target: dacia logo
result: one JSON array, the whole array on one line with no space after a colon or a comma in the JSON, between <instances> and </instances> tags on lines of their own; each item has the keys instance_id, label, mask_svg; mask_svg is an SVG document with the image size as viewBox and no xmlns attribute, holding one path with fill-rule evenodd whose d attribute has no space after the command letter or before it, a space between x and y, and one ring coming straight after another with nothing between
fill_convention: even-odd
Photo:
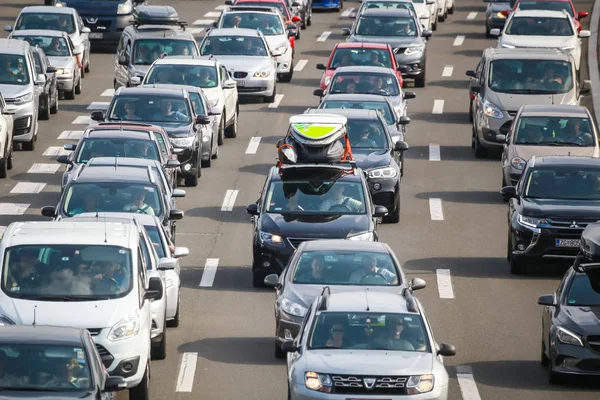
<instances>
[{"instance_id":1,"label":"dacia logo","mask_svg":"<svg viewBox=\"0 0 600 400\"><path fill-rule=\"evenodd\" d=\"M363 379L365 387L370 390L374 387L376 380L375 378L365 378Z\"/></svg>"}]
</instances>

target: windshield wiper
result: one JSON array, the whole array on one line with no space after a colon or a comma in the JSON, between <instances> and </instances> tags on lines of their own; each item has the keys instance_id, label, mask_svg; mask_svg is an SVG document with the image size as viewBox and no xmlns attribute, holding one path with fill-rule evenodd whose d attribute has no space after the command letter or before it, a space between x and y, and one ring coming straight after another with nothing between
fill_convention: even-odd
<instances>
[{"instance_id":1,"label":"windshield wiper","mask_svg":"<svg viewBox=\"0 0 600 400\"><path fill-rule=\"evenodd\" d=\"M0 391L4 390L15 391L24 391L45 392L61 392L66 390L55 388L47 388L27 387L0 387Z\"/></svg>"},{"instance_id":2,"label":"windshield wiper","mask_svg":"<svg viewBox=\"0 0 600 400\"><path fill-rule=\"evenodd\" d=\"M550 142L539 142L540 145L557 146L563 147L568 146L587 147L588 145L580 143L572 142L563 142L554 141Z\"/></svg>"},{"instance_id":3,"label":"windshield wiper","mask_svg":"<svg viewBox=\"0 0 600 400\"><path fill-rule=\"evenodd\" d=\"M111 297L104 296L82 295L75 296L61 295L51 296L53 295L43 295L41 296L28 296L22 298L29 300L34 300L65 301L78 301L101 300L107 300Z\"/></svg>"},{"instance_id":4,"label":"windshield wiper","mask_svg":"<svg viewBox=\"0 0 600 400\"><path fill-rule=\"evenodd\" d=\"M556 92L546 90L534 89L517 89L513 90L510 90L506 92L508 93L521 94L556 94Z\"/></svg>"}]
</instances>

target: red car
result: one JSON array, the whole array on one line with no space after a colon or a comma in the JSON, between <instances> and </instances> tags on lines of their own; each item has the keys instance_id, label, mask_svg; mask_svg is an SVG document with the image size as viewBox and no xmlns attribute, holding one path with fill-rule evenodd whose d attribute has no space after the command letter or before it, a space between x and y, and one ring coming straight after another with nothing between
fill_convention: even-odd
<instances>
[{"instance_id":1,"label":"red car","mask_svg":"<svg viewBox=\"0 0 600 400\"><path fill-rule=\"evenodd\" d=\"M582 28L580 20L586 17L590 14L587 12L577 12L573 3L572 0L524 0L526 1L516 0L512 11L519 9L524 10L537 10L560 11L564 10L575 19L574 20L578 32L579 34ZM511 10L508 10L501 13L507 16L510 14Z\"/></svg>"},{"instance_id":2,"label":"red car","mask_svg":"<svg viewBox=\"0 0 600 400\"><path fill-rule=\"evenodd\" d=\"M391 46L387 44L373 43L343 42L335 45L331 53L327 64L317 64L317 69L324 70L320 83L320 88L325 90L329 84L331 77L338 66L381 66L394 69L399 82L402 88L403 84L402 73L397 63ZM377 57L379 62L375 61Z\"/></svg>"}]
</instances>

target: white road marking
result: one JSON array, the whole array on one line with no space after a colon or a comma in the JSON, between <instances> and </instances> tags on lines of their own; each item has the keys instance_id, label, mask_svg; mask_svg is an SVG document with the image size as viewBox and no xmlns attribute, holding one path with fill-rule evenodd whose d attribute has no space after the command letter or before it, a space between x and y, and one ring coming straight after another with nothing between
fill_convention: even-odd
<instances>
[{"instance_id":1,"label":"white road marking","mask_svg":"<svg viewBox=\"0 0 600 400\"><path fill-rule=\"evenodd\" d=\"M229 6L227 5L220 5L214 8L217 10L220 10L221 11L227 8Z\"/></svg>"},{"instance_id":2,"label":"white road marking","mask_svg":"<svg viewBox=\"0 0 600 400\"><path fill-rule=\"evenodd\" d=\"M429 147L429 160L432 161L441 161L440 146L437 144L430 144Z\"/></svg>"},{"instance_id":3,"label":"white road marking","mask_svg":"<svg viewBox=\"0 0 600 400\"><path fill-rule=\"evenodd\" d=\"M453 66L449 65L446 65L443 70L442 75L442 77L451 77L453 73Z\"/></svg>"},{"instance_id":4,"label":"white road marking","mask_svg":"<svg viewBox=\"0 0 600 400\"><path fill-rule=\"evenodd\" d=\"M46 184L47 183L33 182L18 182L15 187L9 192L15 194L36 194L42 191Z\"/></svg>"},{"instance_id":5,"label":"white road marking","mask_svg":"<svg viewBox=\"0 0 600 400\"><path fill-rule=\"evenodd\" d=\"M453 45L454 46L461 46L463 43L465 39L465 36L463 35L458 35L455 39Z\"/></svg>"},{"instance_id":6,"label":"white road marking","mask_svg":"<svg viewBox=\"0 0 600 400\"><path fill-rule=\"evenodd\" d=\"M454 298L454 296L451 278L451 274L449 269L437 269L436 271L439 295L441 299L450 299Z\"/></svg>"},{"instance_id":7,"label":"white road marking","mask_svg":"<svg viewBox=\"0 0 600 400\"><path fill-rule=\"evenodd\" d=\"M83 116L79 116L74 120L73 120L72 124L75 124L88 125L94 122L90 117L86 115L81 115Z\"/></svg>"},{"instance_id":8,"label":"white road marking","mask_svg":"<svg viewBox=\"0 0 600 400\"><path fill-rule=\"evenodd\" d=\"M457 378L458 382L462 395L463 400L481 400L473 374L471 367L458 365L456 368L457 370Z\"/></svg>"},{"instance_id":9,"label":"white road marking","mask_svg":"<svg viewBox=\"0 0 600 400\"><path fill-rule=\"evenodd\" d=\"M245 154L256 154L257 151L261 140L261 137L252 137L245 152Z\"/></svg>"},{"instance_id":10,"label":"white road marking","mask_svg":"<svg viewBox=\"0 0 600 400\"><path fill-rule=\"evenodd\" d=\"M479 12L470 12L467 17L467 20L473 20L477 17L478 13Z\"/></svg>"},{"instance_id":11,"label":"white road marking","mask_svg":"<svg viewBox=\"0 0 600 400\"><path fill-rule=\"evenodd\" d=\"M237 197L239 190L227 190L222 204L221 211L232 211L234 206L235 201Z\"/></svg>"},{"instance_id":12,"label":"white road marking","mask_svg":"<svg viewBox=\"0 0 600 400\"><path fill-rule=\"evenodd\" d=\"M100 95L103 97L112 97L114 94L115 90L113 89L107 89Z\"/></svg>"},{"instance_id":13,"label":"white road marking","mask_svg":"<svg viewBox=\"0 0 600 400\"><path fill-rule=\"evenodd\" d=\"M212 25L214 22L214 20L206 19L199 19L195 21L194 21L193 25L197 26L201 26Z\"/></svg>"},{"instance_id":14,"label":"white road marking","mask_svg":"<svg viewBox=\"0 0 600 400\"><path fill-rule=\"evenodd\" d=\"M307 64L308 62L308 60L302 59L304 60L299 60L295 66L294 67L295 72L302 71Z\"/></svg>"},{"instance_id":15,"label":"white road marking","mask_svg":"<svg viewBox=\"0 0 600 400\"><path fill-rule=\"evenodd\" d=\"M268 107L269 108L273 109L277 108L280 104L285 95L281 94L278 94L275 96L275 100L274 102L269 104Z\"/></svg>"},{"instance_id":16,"label":"white road marking","mask_svg":"<svg viewBox=\"0 0 600 400\"><path fill-rule=\"evenodd\" d=\"M341 17L349 17L355 10L355 8L351 8L347 10L343 12L342 11Z\"/></svg>"},{"instance_id":17,"label":"white road marking","mask_svg":"<svg viewBox=\"0 0 600 400\"><path fill-rule=\"evenodd\" d=\"M331 31L326 31L322 33L317 39L318 42L325 42L331 33Z\"/></svg>"},{"instance_id":18,"label":"white road marking","mask_svg":"<svg viewBox=\"0 0 600 400\"><path fill-rule=\"evenodd\" d=\"M444 218L442 206L442 200L439 198L430 198L429 201L429 206L430 210L431 220L444 220Z\"/></svg>"},{"instance_id":19,"label":"white road marking","mask_svg":"<svg viewBox=\"0 0 600 400\"><path fill-rule=\"evenodd\" d=\"M58 137L59 140L79 140L82 136L84 131L78 130L72 130L74 131L68 130L70 131L63 131Z\"/></svg>"},{"instance_id":20,"label":"white road marking","mask_svg":"<svg viewBox=\"0 0 600 400\"><path fill-rule=\"evenodd\" d=\"M208 258L205 263L203 274L199 286L202 287L212 287L213 285L218 266L219 260L218 258Z\"/></svg>"},{"instance_id":21,"label":"white road marking","mask_svg":"<svg viewBox=\"0 0 600 400\"><path fill-rule=\"evenodd\" d=\"M211 12L207 12L204 16L204 17L209 18L219 18L221 16L221 12L213 11Z\"/></svg>"},{"instance_id":22,"label":"white road marking","mask_svg":"<svg viewBox=\"0 0 600 400\"><path fill-rule=\"evenodd\" d=\"M203 31L204 33L204 28L186 28L186 31L190 32L193 35L197 35L202 33Z\"/></svg>"},{"instance_id":23,"label":"white road marking","mask_svg":"<svg viewBox=\"0 0 600 400\"><path fill-rule=\"evenodd\" d=\"M48 164L50 163L34 163L31 167L27 172L28 173L45 174L52 174L56 173L61 166L60 164L56 163Z\"/></svg>"},{"instance_id":24,"label":"white road marking","mask_svg":"<svg viewBox=\"0 0 600 400\"><path fill-rule=\"evenodd\" d=\"M43 155L46 156L54 156L67 155L71 153L71 151L66 150L61 146L52 146L50 147L44 151Z\"/></svg>"},{"instance_id":25,"label":"white road marking","mask_svg":"<svg viewBox=\"0 0 600 400\"><path fill-rule=\"evenodd\" d=\"M23 215L26 211L29 208L30 204L16 203L0 203L0 215Z\"/></svg>"},{"instance_id":26,"label":"white road marking","mask_svg":"<svg viewBox=\"0 0 600 400\"><path fill-rule=\"evenodd\" d=\"M433 114L442 114L443 112L444 104L444 100L441 100L438 99L434 100L434 103L432 111Z\"/></svg>"},{"instance_id":27,"label":"white road marking","mask_svg":"<svg viewBox=\"0 0 600 400\"><path fill-rule=\"evenodd\" d=\"M89 110L107 110L110 103L111 102L93 102L86 108Z\"/></svg>"},{"instance_id":28,"label":"white road marking","mask_svg":"<svg viewBox=\"0 0 600 400\"><path fill-rule=\"evenodd\" d=\"M198 354L196 353L187 352L182 354L182 356L178 378L176 388L176 392L192 392L193 382L194 384L194 378L197 362Z\"/></svg>"}]
</instances>

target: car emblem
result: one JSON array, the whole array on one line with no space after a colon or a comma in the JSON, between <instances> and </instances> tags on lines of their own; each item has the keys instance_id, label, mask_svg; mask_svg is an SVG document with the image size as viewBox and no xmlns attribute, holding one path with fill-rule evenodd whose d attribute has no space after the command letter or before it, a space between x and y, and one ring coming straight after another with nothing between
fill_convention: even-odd
<instances>
[{"instance_id":1,"label":"car emblem","mask_svg":"<svg viewBox=\"0 0 600 400\"><path fill-rule=\"evenodd\" d=\"M363 380L366 388L370 390L374 387L376 380L375 378L364 378Z\"/></svg>"},{"instance_id":2,"label":"car emblem","mask_svg":"<svg viewBox=\"0 0 600 400\"><path fill-rule=\"evenodd\" d=\"M89 17L85 19L87 20L86 21L91 24L96 24L98 20L98 18Z\"/></svg>"},{"instance_id":3,"label":"car emblem","mask_svg":"<svg viewBox=\"0 0 600 400\"><path fill-rule=\"evenodd\" d=\"M573 221L570 227L571 228L580 228L576 221Z\"/></svg>"}]
</instances>

